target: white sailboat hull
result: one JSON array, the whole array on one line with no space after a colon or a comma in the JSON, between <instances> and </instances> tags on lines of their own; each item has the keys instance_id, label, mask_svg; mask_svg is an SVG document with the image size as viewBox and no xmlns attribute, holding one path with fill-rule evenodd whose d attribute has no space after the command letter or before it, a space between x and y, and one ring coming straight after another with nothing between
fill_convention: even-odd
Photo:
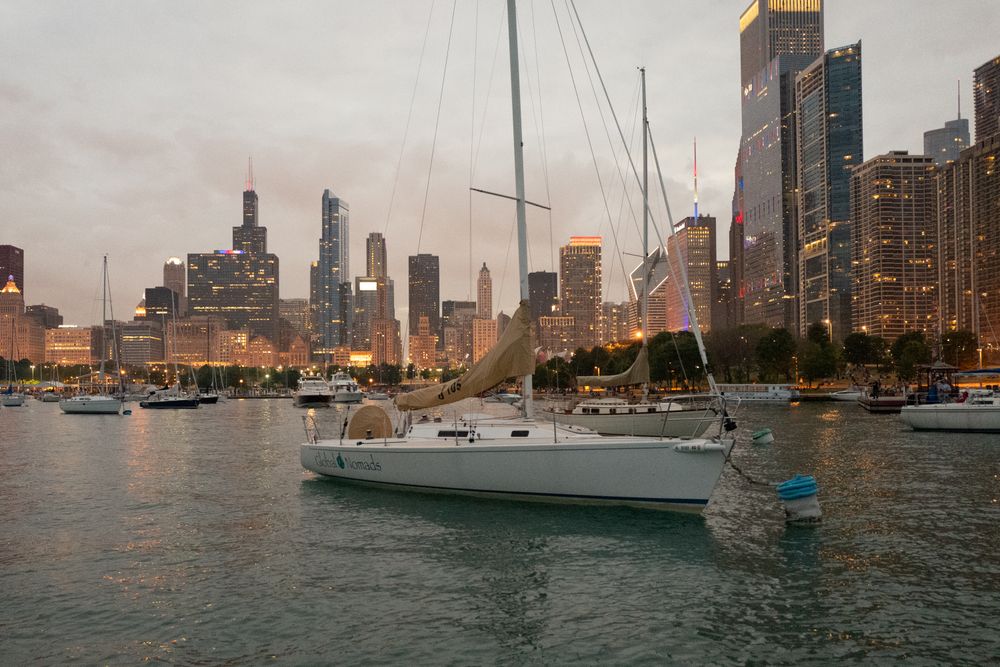
<instances>
[{"instance_id":1,"label":"white sailboat hull","mask_svg":"<svg viewBox=\"0 0 1000 667\"><path fill-rule=\"evenodd\" d=\"M333 395L333 403L361 403L364 397L363 393L359 391L353 391L339 390Z\"/></svg>"},{"instance_id":2,"label":"white sailboat hull","mask_svg":"<svg viewBox=\"0 0 1000 667\"><path fill-rule=\"evenodd\" d=\"M905 423L915 430L982 432L1000 432L1000 405L940 404L942 405L931 405L906 406L901 409L900 416Z\"/></svg>"},{"instance_id":3,"label":"white sailboat hull","mask_svg":"<svg viewBox=\"0 0 1000 667\"><path fill-rule=\"evenodd\" d=\"M118 414L122 404L118 399L105 396L86 396L60 400L59 405L61 410L67 414Z\"/></svg>"},{"instance_id":4,"label":"white sailboat hull","mask_svg":"<svg viewBox=\"0 0 1000 667\"><path fill-rule=\"evenodd\" d=\"M4 407L22 407L25 403L25 398L23 394L15 393L13 394L5 394L0 400L0 404Z\"/></svg>"},{"instance_id":5,"label":"white sailboat hull","mask_svg":"<svg viewBox=\"0 0 1000 667\"><path fill-rule=\"evenodd\" d=\"M552 419L561 424L583 427L603 435L629 435L649 437L701 437L711 425L718 423L718 416L712 409L703 410L676 410L651 413L623 414L578 414L561 412L548 412L544 413L546 419Z\"/></svg>"},{"instance_id":6,"label":"white sailboat hull","mask_svg":"<svg viewBox=\"0 0 1000 667\"><path fill-rule=\"evenodd\" d=\"M300 445L301 463L306 469L341 481L412 490L532 501L621 505L648 508L699 512L706 506L720 476L733 441L697 440L650 440L638 438L581 438L559 443L533 438L518 443L480 441L469 443L462 440L422 438L418 440L322 441Z\"/></svg>"}]
</instances>

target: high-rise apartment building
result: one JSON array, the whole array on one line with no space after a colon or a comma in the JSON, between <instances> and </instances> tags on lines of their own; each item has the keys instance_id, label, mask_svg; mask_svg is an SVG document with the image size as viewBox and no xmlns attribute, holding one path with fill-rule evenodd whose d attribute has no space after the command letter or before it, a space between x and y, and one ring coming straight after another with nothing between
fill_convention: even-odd
<instances>
[{"instance_id":1,"label":"high-rise apartment building","mask_svg":"<svg viewBox=\"0 0 1000 667\"><path fill-rule=\"evenodd\" d=\"M859 42L829 51L798 75L796 79L798 198L797 205L799 334L804 335L810 324L821 322L829 324L834 339L841 340L851 332L851 169L863 162L862 88L862 54Z\"/></svg>"},{"instance_id":2,"label":"high-rise apartment building","mask_svg":"<svg viewBox=\"0 0 1000 667\"><path fill-rule=\"evenodd\" d=\"M671 271L665 284L661 289L666 297L667 315L667 331L690 330L692 325L683 295L689 293L699 327L704 333L711 329L713 305L717 295L716 220L714 216L701 215L697 218L688 217L681 221L679 228L667 241L667 255ZM682 282L686 274L688 290L684 291Z\"/></svg>"},{"instance_id":3,"label":"high-rise apartment building","mask_svg":"<svg viewBox=\"0 0 1000 667\"><path fill-rule=\"evenodd\" d=\"M1000 291L1000 214L1000 168L1000 134L995 134L963 151L958 161L943 168L937 174L939 301L942 333L952 330L968 330L979 336L980 346L988 351L1000 349Z\"/></svg>"},{"instance_id":4,"label":"high-rise apartment building","mask_svg":"<svg viewBox=\"0 0 1000 667\"><path fill-rule=\"evenodd\" d=\"M624 303L604 302L602 306L601 335L601 344L606 344L627 341L629 337L629 330L627 318L628 308L628 304Z\"/></svg>"},{"instance_id":5,"label":"high-rise apartment building","mask_svg":"<svg viewBox=\"0 0 1000 667\"><path fill-rule=\"evenodd\" d=\"M366 239L366 276L376 278L386 278L388 269L387 264L387 254L385 238L381 233L375 232L371 232Z\"/></svg>"},{"instance_id":6,"label":"high-rise apartment building","mask_svg":"<svg viewBox=\"0 0 1000 667\"><path fill-rule=\"evenodd\" d=\"M532 321L537 325L539 318L544 316L549 317L557 314L559 306L558 274L554 272L539 271L529 273L528 279L530 311Z\"/></svg>"},{"instance_id":7,"label":"high-rise apartment building","mask_svg":"<svg viewBox=\"0 0 1000 667\"><path fill-rule=\"evenodd\" d=\"M43 363L45 356L45 328L39 320L32 316L26 316L23 297L13 278L9 277L0 292L0 355L6 359L27 359L36 363Z\"/></svg>"},{"instance_id":8,"label":"high-rise apartment building","mask_svg":"<svg viewBox=\"0 0 1000 667\"><path fill-rule=\"evenodd\" d=\"M304 298L293 298L289 299L279 299L279 317L287 322L297 334L308 340L310 327L310 321L309 300Z\"/></svg>"},{"instance_id":9,"label":"high-rise apartment building","mask_svg":"<svg viewBox=\"0 0 1000 667\"><path fill-rule=\"evenodd\" d=\"M739 297L742 301L742 319L747 322L793 327L798 315L794 300L798 291L796 257L797 250L795 204L796 171L794 87L795 75L823 54L823 0L754 0L742 14L740 20L742 138L736 169L734 208L738 200L743 259L739 271Z\"/></svg>"},{"instance_id":10,"label":"high-rise apartment building","mask_svg":"<svg viewBox=\"0 0 1000 667\"><path fill-rule=\"evenodd\" d=\"M937 332L937 235L934 169L932 156L910 155L905 151L893 151L868 160L854 170L852 175L851 216L853 266L853 329L892 341L907 332L920 331L929 334Z\"/></svg>"},{"instance_id":11,"label":"high-rise apartment building","mask_svg":"<svg viewBox=\"0 0 1000 667\"><path fill-rule=\"evenodd\" d=\"M0 245L0 283L6 284L11 278L22 296L25 292L24 283L24 252L21 248L11 245Z\"/></svg>"},{"instance_id":12,"label":"high-rise apartment building","mask_svg":"<svg viewBox=\"0 0 1000 667\"><path fill-rule=\"evenodd\" d=\"M975 139L976 143L986 140L1000 132L1000 55L993 58L974 70L974 85L973 89L975 120Z\"/></svg>"},{"instance_id":13,"label":"high-rise apartment building","mask_svg":"<svg viewBox=\"0 0 1000 667\"><path fill-rule=\"evenodd\" d=\"M590 348L599 344L602 300L601 236L575 236L570 238L569 244L560 248L560 311L563 316L574 318L575 333L574 338L574 347Z\"/></svg>"},{"instance_id":14,"label":"high-rise apartment building","mask_svg":"<svg viewBox=\"0 0 1000 667\"><path fill-rule=\"evenodd\" d=\"M326 188L322 196L321 209L321 237L319 241L319 256L316 282L318 303L315 308L317 342L313 352L329 363L335 347L342 346L350 334L344 317L345 309L342 303L343 290L341 285L350 280L349 265L349 205Z\"/></svg>"},{"instance_id":15,"label":"high-rise apartment building","mask_svg":"<svg viewBox=\"0 0 1000 667\"><path fill-rule=\"evenodd\" d=\"M431 334L440 334L440 316L439 312L440 296L440 285L439 256L421 253L409 256L408 260L409 312L409 336L419 335L419 324L421 316L427 316Z\"/></svg>"},{"instance_id":16,"label":"high-rise apartment building","mask_svg":"<svg viewBox=\"0 0 1000 667\"><path fill-rule=\"evenodd\" d=\"M477 303L473 301L461 301L447 300L442 303L442 342L446 360L453 366L468 365L473 360L474 346L474 321L477 317Z\"/></svg>"},{"instance_id":17,"label":"high-rise apartment building","mask_svg":"<svg viewBox=\"0 0 1000 667\"><path fill-rule=\"evenodd\" d=\"M182 316L186 312L185 308L186 304L186 270L184 262L181 258L175 257L170 257L165 262L163 268L163 281L162 286L174 291L178 295L177 315Z\"/></svg>"},{"instance_id":18,"label":"high-rise apartment building","mask_svg":"<svg viewBox=\"0 0 1000 667\"><path fill-rule=\"evenodd\" d=\"M473 352L472 359L473 363L478 362L496 344L497 338L498 324L496 320L492 319L483 319L477 318L473 320Z\"/></svg>"},{"instance_id":19,"label":"high-rise apartment building","mask_svg":"<svg viewBox=\"0 0 1000 667\"><path fill-rule=\"evenodd\" d=\"M944 127L926 131L924 135L924 154L930 156L936 166L941 167L948 163L957 160L961 151L968 147L970 142L969 123L968 119L959 118L945 122Z\"/></svg>"},{"instance_id":20,"label":"high-rise apartment building","mask_svg":"<svg viewBox=\"0 0 1000 667\"><path fill-rule=\"evenodd\" d=\"M484 262L479 274L477 282L477 317L484 320L488 319L492 319L492 282L489 270Z\"/></svg>"},{"instance_id":21,"label":"high-rise apartment building","mask_svg":"<svg viewBox=\"0 0 1000 667\"><path fill-rule=\"evenodd\" d=\"M119 347L122 364L131 365L143 365L151 363L165 361L164 348L164 331L160 322L152 320L123 322L116 332L119 339Z\"/></svg>"}]
</instances>

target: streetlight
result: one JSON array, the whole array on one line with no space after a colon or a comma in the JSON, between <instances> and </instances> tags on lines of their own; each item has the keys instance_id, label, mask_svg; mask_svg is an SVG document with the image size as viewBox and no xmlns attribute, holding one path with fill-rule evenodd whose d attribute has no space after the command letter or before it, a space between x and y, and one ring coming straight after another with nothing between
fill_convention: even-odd
<instances>
[{"instance_id":1,"label":"streetlight","mask_svg":"<svg viewBox=\"0 0 1000 667\"><path fill-rule=\"evenodd\" d=\"M35 378L34 374L36 366L33 363L30 367L32 372L32 381L33 383Z\"/></svg>"},{"instance_id":2,"label":"streetlight","mask_svg":"<svg viewBox=\"0 0 1000 667\"><path fill-rule=\"evenodd\" d=\"M977 350L979 359L978 364L978 368L981 369L983 368L983 349L984 348L981 347L977 348Z\"/></svg>"},{"instance_id":3,"label":"streetlight","mask_svg":"<svg viewBox=\"0 0 1000 667\"><path fill-rule=\"evenodd\" d=\"M832 328L832 324L831 320L828 318L823 320L823 323L827 325L828 329L830 343L833 339Z\"/></svg>"}]
</instances>

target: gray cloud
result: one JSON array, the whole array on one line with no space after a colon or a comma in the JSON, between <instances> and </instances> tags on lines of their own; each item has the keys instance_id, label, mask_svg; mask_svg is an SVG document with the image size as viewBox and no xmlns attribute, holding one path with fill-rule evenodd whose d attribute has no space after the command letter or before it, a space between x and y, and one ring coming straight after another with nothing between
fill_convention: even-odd
<instances>
[{"instance_id":1,"label":"gray cloud","mask_svg":"<svg viewBox=\"0 0 1000 667\"><path fill-rule=\"evenodd\" d=\"M430 3L65 2L9 3L0 8L0 147L0 241L22 246L27 251L27 301L58 305L72 323L96 322L100 254L110 252L118 313L131 309L145 287L159 284L165 257L228 247L231 227L239 222L246 157L253 154L263 223L269 227L271 249L281 257L282 297L307 295L309 262L316 257L321 193L328 186L351 203L352 273L362 273L364 235L383 230ZM737 18L746 0L607 3L581 0L578 5L622 122L632 126L637 64L649 69L649 107L675 217L690 211L691 141L698 136L701 211L717 215L725 237L739 131ZM897 148L920 150L922 132L954 116L956 78L970 91L972 69L995 54L1000 5L990 2L827 0L827 47L864 39L865 155ZM469 288L469 145L485 120L474 185L502 192L513 191L503 2L458 3L421 250L442 255L442 298L466 298ZM620 262L611 255L610 229L549 3L521 3L526 161L529 199L552 202L552 236L557 247L572 234L602 234L607 238L604 262L610 299L623 296ZM400 300L405 300L406 256L416 250L451 4L436 2L388 233L390 268ZM515 250L507 251L514 209L510 203L478 195L473 197L472 268L486 261L493 272L499 307L511 311L517 293ZM557 1L615 226L619 225L622 188L561 4ZM532 269L548 269L552 259L548 214L530 211ZM543 111L550 191L547 198L537 121ZM639 243L630 218L620 224L624 249L635 253ZM473 75L476 91L473 133ZM971 113L971 94L962 106Z\"/></svg>"}]
</instances>

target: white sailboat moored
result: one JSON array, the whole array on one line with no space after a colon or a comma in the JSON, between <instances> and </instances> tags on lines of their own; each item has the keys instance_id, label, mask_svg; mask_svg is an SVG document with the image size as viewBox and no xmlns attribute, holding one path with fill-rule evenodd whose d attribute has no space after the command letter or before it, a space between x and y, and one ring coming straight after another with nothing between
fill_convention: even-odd
<instances>
[{"instance_id":1,"label":"white sailboat moored","mask_svg":"<svg viewBox=\"0 0 1000 667\"><path fill-rule=\"evenodd\" d=\"M356 411L344 434L324 440L313 420L305 417L307 442L300 446L300 461L305 468L338 481L399 489L536 501L624 505L647 508L701 511L709 502L734 442L727 429L732 422L720 414L716 435L700 438L633 437L605 437L581 428L532 419L531 377L535 363L528 305L528 266L515 0L508 0L507 5L512 103L514 156L521 303L496 345L462 376L445 383L398 396L394 402L405 418L401 428L395 430L384 410L371 404ZM470 415L447 420L412 423L412 410L436 408L477 396L516 375L523 378L522 416L506 420Z\"/></svg>"}]
</instances>

